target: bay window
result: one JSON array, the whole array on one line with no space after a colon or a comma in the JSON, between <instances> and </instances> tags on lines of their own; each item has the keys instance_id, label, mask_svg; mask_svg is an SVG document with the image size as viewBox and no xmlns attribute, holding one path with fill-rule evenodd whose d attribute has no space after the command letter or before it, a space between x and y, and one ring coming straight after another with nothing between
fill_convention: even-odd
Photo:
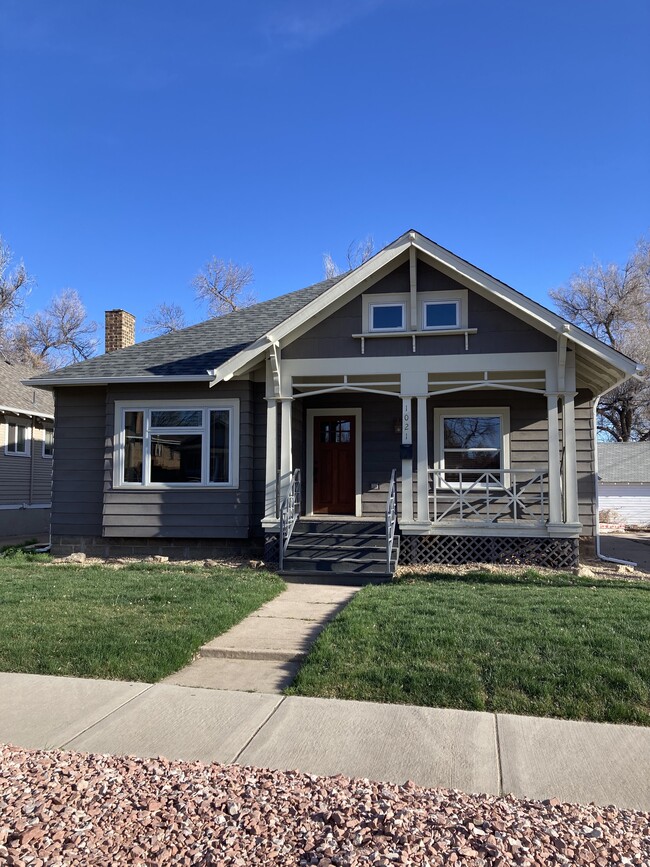
<instances>
[{"instance_id":1,"label":"bay window","mask_svg":"<svg viewBox=\"0 0 650 867\"><path fill-rule=\"evenodd\" d=\"M174 486L235 487L238 483L238 401L211 401L199 406L196 402L128 402L119 403L116 407L115 467L114 480L116 486L170 487Z\"/></svg>"}]
</instances>

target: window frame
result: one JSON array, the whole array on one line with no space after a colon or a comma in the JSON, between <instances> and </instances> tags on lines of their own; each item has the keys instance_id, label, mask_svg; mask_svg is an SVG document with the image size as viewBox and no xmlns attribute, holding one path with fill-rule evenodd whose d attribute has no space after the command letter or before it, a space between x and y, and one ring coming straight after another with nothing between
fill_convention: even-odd
<instances>
[{"instance_id":1,"label":"window frame","mask_svg":"<svg viewBox=\"0 0 650 867\"><path fill-rule=\"evenodd\" d=\"M41 455L43 459L51 460L53 458L54 442L54 428L45 426L41 429L43 430L42 451L42 455ZM51 446L51 450L48 455L46 452L47 438L48 431L50 433L52 438Z\"/></svg>"},{"instance_id":2,"label":"window frame","mask_svg":"<svg viewBox=\"0 0 650 867\"><path fill-rule=\"evenodd\" d=\"M239 454L240 402L238 398L213 400L135 400L115 401L115 422L113 446L113 487L126 490L231 490L239 488ZM189 435L196 434L202 436L201 482L151 482L151 472L152 436L161 432ZM229 412L229 441L228 482L209 482L210 437L210 411L225 410ZM125 413L143 411L143 481L124 481L125 433ZM171 426L167 427L151 426L150 421L152 411L202 411L202 422L201 426Z\"/></svg>"},{"instance_id":3,"label":"window frame","mask_svg":"<svg viewBox=\"0 0 650 867\"><path fill-rule=\"evenodd\" d=\"M405 300L400 300L396 301L373 301L368 303L368 329L369 333L397 333L406 331L407 311L407 304ZM398 327L393 326L385 327L375 327L373 323L374 311L383 307L400 307L402 315L402 324Z\"/></svg>"},{"instance_id":4,"label":"window frame","mask_svg":"<svg viewBox=\"0 0 650 867\"><path fill-rule=\"evenodd\" d=\"M468 328L468 292L464 289L456 290L442 290L434 292L427 292L419 293L419 320L418 324L420 331L431 333L442 331L462 330ZM457 314L456 324L452 326L426 326L426 307L430 304L447 304L455 302Z\"/></svg>"},{"instance_id":5,"label":"window frame","mask_svg":"<svg viewBox=\"0 0 650 867\"><path fill-rule=\"evenodd\" d=\"M16 417L5 417L4 422L4 452L6 456L28 458L31 456L31 439L32 441L31 430L32 426L31 422L20 419ZM22 427L25 431L25 451L20 451L14 449L10 449L10 428L15 427L15 428Z\"/></svg>"},{"instance_id":6,"label":"window frame","mask_svg":"<svg viewBox=\"0 0 650 867\"><path fill-rule=\"evenodd\" d=\"M506 471L511 469L510 460L510 407L490 407L434 408L434 468L444 471L446 469L444 455L444 420L448 418L499 417L501 426L501 465L499 469ZM436 476L438 490L442 490L451 488L460 489L462 483L446 481L442 484L442 479ZM474 483L465 483L462 488L466 489L471 486L475 490L485 490L485 485ZM505 471L502 480L503 485L508 486L510 481ZM450 473L458 470L450 469Z\"/></svg>"},{"instance_id":7,"label":"window frame","mask_svg":"<svg viewBox=\"0 0 650 867\"><path fill-rule=\"evenodd\" d=\"M439 300L424 300L422 303L422 318L421 327L423 331L455 330L460 328L460 320L461 308L460 299L451 299ZM455 309L456 313L455 321L453 325L427 325L427 307L440 306L443 305L453 305Z\"/></svg>"}]
</instances>

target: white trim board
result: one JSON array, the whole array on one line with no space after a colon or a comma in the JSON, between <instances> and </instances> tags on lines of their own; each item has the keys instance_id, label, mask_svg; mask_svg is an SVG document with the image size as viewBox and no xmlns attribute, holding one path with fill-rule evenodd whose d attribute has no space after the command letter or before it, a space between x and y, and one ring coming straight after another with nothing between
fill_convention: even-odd
<instances>
[{"instance_id":1,"label":"white trim board","mask_svg":"<svg viewBox=\"0 0 650 867\"><path fill-rule=\"evenodd\" d=\"M313 470L314 458L313 449L314 427L314 418L318 416L345 415L354 416L355 420L355 517L362 517L362 411L360 407L334 407L332 408L309 408L306 412L306 465L305 470L306 492L306 516L313 516ZM319 514L313 517L329 517Z\"/></svg>"}]
</instances>

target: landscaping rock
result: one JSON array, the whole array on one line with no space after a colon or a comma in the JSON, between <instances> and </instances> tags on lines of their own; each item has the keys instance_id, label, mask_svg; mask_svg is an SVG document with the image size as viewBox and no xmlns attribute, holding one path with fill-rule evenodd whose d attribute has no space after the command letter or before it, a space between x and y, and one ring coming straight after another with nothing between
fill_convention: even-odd
<instances>
[{"instance_id":1,"label":"landscaping rock","mask_svg":"<svg viewBox=\"0 0 650 867\"><path fill-rule=\"evenodd\" d=\"M140 865L324 865L456 865L504 867L508 865L631 865L639 867L650 864L650 813L556 803L463 793L455 790L421 788L410 782L402 786L336 776L330 777L230 766L55 751L33 751L4 746L0 751L0 863L19 865L135 864Z\"/></svg>"},{"instance_id":2,"label":"landscaping rock","mask_svg":"<svg viewBox=\"0 0 650 867\"><path fill-rule=\"evenodd\" d=\"M81 564L85 563L87 559L87 555L82 552L74 552L63 558L64 561L68 563L77 563Z\"/></svg>"},{"instance_id":3,"label":"landscaping rock","mask_svg":"<svg viewBox=\"0 0 650 867\"><path fill-rule=\"evenodd\" d=\"M597 578L596 573L589 567L585 565L580 565L575 572L578 577L589 578Z\"/></svg>"}]
</instances>

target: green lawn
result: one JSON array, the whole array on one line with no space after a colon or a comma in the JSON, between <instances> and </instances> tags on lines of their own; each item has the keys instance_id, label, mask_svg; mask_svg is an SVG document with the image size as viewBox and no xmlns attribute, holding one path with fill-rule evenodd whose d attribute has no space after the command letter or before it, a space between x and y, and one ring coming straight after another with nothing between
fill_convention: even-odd
<instances>
[{"instance_id":1,"label":"green lawn","mask_svg":"<svg viewBox=\"0 0 650 867\"><path fill-rule=\"evenodd\" d=\"M462 576L432 575L404 579L396 584L365 587L320 636L289 692L294 694L434 706L650 725L650 584L581 579L570 575L540 575L530 570L518 576L478 572Z\"/></svg>"},{"instance_id":2,"label":"green lawn","mask_svg":"<svg viewBox=\"0 0 650 867\"><path fill-rule=\"evenodd\" d=\"M117 570L105 567L45 566L34 558L19 557L0 561L0 670L8 671L154 682L183 667L203 643L226 630L280 592L285 585L275 574L245 569L189 567L142 564Z\"/></svg>"}]
</instances>

